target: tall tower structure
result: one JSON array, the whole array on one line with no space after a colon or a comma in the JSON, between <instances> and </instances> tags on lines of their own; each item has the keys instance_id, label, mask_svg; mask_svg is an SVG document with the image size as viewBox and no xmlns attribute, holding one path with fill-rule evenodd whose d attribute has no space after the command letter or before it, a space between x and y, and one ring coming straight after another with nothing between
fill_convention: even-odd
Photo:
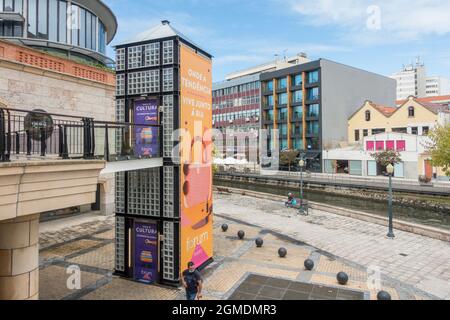
<instances>
[{"instance_id":1,"label":"tall tower structure","mask_svg":"<svg viewBox=\"0 0 450 320\"><path fill-rule=\"evenodd\" d=\"M159 25L116 47L117 81L117 121L135 122L137 128L132 132L124 132L133 147L130 155L139 161L138 169L116 174L116 273L138 281L149 283L179 284L180 272L186 268L187 262L192 261L200 268L212 260L212 177L211 158L212 144L211 139L212 117L212 56L171 26L169 21L162 21ZM145 124L160 125L160 128L145 129Z\"/></svg>"}]
</instances>

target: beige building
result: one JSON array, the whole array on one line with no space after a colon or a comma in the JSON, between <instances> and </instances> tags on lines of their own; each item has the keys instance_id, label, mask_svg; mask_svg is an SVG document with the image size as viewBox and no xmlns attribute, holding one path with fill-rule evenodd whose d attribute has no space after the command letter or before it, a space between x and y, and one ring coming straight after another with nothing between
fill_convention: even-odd
<instances>
[{"instance_id":1,"label":"beige building","mask_svg":"<svg viewBox=\"0 0 450 320\"><path fill-rule=\"evenodd\" d=\"M0 106L11 109L34 110L39 109L51 113L75 116L89 117L104 121L115 121L115 76L113 71L98 68L63 58L53 56L31 48L14 44L8 41L0 40ZM99 187L102 195L100 202L101 211L105 214L114 214L114 174L102 176ZM99 131L97 144L103 143L102 135ZM81 210L90 210L91 205L81 208ZM99 144L97 150L103 150Z\"/></svg>"},{"instance_id":2,"label":"beige building","mask_svg":"<svg viewBox=\"0 0 450 320\"><path fill-rule=\"evenodd\" d=\"M438 124L442 124L446 122L450 113L448 105L439 104L423 102L411 96L398 107L381 106L367 100L364 105L348 119L348 129L349 143L352 144L361 141L365 137L377 134L393 132L417 135L426 135L434 127Z\"/></svg>"}]
</instances>

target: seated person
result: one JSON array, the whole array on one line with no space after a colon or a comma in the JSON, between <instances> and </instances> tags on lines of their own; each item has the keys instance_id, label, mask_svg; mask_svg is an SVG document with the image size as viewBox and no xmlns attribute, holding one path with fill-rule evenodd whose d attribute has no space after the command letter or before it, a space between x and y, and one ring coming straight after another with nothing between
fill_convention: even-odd
<instances>
[{"instance_id":1,"label":"seated person","mask_svg":"<svg viewBox=\"0 0 450 320\"><path fill-rule=\"evenodd\" d=\"M289 193L288 196L288 201L286 203L287 206L293 206L297 205L297 201L292 193Z\"/></svg>"}]
</instances>

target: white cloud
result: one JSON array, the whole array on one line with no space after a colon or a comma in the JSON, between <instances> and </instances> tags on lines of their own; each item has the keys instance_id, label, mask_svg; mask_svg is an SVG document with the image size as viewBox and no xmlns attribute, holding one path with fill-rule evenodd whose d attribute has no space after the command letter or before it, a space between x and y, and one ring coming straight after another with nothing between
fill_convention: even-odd
<instances>
[{"instance_id":1,"label":"white cloud","mask_svg":"<svg viewBox=\"0 0 450 320\"><path fill-rule=\"evenodd\" d=\"M376 1L366 0L291 0L292 9L302 17L302 21L307 24L317 26L329 25L343 27L345 31L342 36L347 39L365 44L389 42L418 40L429 35L444 35L450 33L450 1L446 0L380 0ZM374 5L380 8L381 30L368 28L367 23L368 19L375 18L374 12L368 12L368 8Z\"/></svg>"}]
</instances>

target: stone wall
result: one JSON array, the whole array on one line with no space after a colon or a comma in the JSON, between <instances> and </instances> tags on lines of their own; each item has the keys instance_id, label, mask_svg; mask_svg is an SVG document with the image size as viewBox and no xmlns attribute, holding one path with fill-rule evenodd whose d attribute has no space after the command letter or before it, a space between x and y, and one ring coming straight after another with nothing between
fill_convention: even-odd
<instances>
[{"instance_id":1,"label":"stone wall","mask_svg":"<svg viewBox=\"0 0 450 320\"><path fill-rule=\"evenodd\" d=\"M115 121L115 75L111 72L57 57L32 49L2 41L0 41L0 106L5 104L7 108L30 110L41 109L51 113L93 118L96 120ZM111 204L111 200L114 196L114 178L101 180L102 188L108 192L102 192L102 213L109 214L114 214L114 204ZM96 132L96 146L97 154L103 152L104 132ZM113 134L110 138L110 143L116 140Z\"/></svg>"}]
</instances>

